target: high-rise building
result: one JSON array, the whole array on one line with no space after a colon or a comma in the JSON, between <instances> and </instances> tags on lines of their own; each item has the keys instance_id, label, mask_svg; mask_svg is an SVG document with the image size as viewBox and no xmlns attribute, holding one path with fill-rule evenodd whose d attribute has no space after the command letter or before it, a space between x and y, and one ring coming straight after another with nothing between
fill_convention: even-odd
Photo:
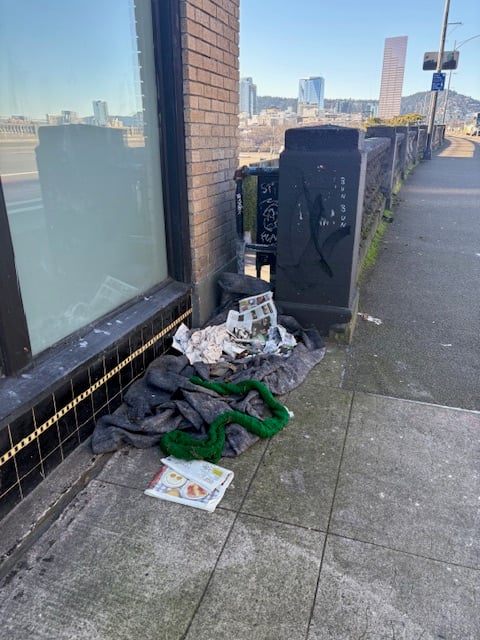
<instances>
[{"instance_id":1,"label":"high-rise building","mask_svg":"<svg viewBox=\"0 0 480 640\"><path fill-rule=\"evenodd\" d=\"M378 111L379 118L390 118L397 115L400 115L406 53L408 36L399 36L385 39L383 63L379 102Z\"/></svg>"},{"instance_id":2,"label":"high-rise building","mask_svg":"<svg viewBox=\"0 0 480 640\"><path fill-rule=\"evenodd\" d=\"M95 100L93 103L93 108L94 118L98 126L105 126L108 124L109 120L108 110L108 106L106 101L99 100Z\"/></svg>"},{"instance_id":3,"label":"high-rise building","mask_svg":"<svg viewBox=\"0 0 480 640\"><path fill-rule=\"evenodd\" d=\"M308 77L299 79L298 104L304 106L316 106L316 108L320 110L324 109L324 92L325 82L323 77L317 76L313 77Z\"/></svg>"},{"instance_id":4,"label":"high-rise building","mask_svg":"<svg viewBox=\"0 0 480 640\"><path fill-rule=\"evenodd\" d=\"M257 110L256 106L257 92L257 88L253 81L251 77L240 78L240 113L248 113L251 118L255 114Z\"/></svg>"}]
</instances>

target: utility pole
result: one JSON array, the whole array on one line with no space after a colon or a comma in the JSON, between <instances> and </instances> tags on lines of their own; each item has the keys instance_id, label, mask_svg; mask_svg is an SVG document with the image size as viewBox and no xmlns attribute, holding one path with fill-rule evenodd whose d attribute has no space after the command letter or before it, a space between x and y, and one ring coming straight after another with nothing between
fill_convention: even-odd
<instances>
[{"instance_id":1,"label":"utility pole","mask_svg":"<svg viewBox=\"0 0 480 640\"><path fill-rule=\"evenodd\" d=\"M424 160L431 159L431 149L432 137L435 120L436 108L438 95L438 91L432 91L431 96L429 119L428 124L426 145L423 158ZM447 28L450 0L446 0L444 12L442 29L438 54L436 69L436 73L441 72L443 55Z\"/></svg>"}]
</instances>

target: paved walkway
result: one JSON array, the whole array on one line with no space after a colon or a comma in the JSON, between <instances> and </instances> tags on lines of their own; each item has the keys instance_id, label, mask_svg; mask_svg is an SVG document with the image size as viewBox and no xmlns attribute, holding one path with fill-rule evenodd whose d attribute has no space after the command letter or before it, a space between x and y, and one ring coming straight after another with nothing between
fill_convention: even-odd
<instances>
[{"instance_id":1,"label":"paved walkway","mask_svg":"<svg viewBox=\"0 0 480 640\"><path fill-rule=\"evenodd\" d=\"M238 458L222 462L236 473L234 481L214 515L143 496L143 490L160 465L159 450L125 450L110 457L103 467L84 449L72 455L78 467L100 470L50 525L47 511L71 480L59 471L50 475L40 492L35 493L3 525L1 545L10 550L19 536L19 517L24 536L31 521L40 522L45 531L14 566L2 586L0 638L12 640L129 640L136 637L142 640L353 640L477 640L480 636L480 496L479 467L480 413L358 390L366 382L348 373L350 389L346 388L345 368L352 351L331 343L324 361L313 370L306 382L283 399L295 416L287 428L268 442L260 442ZM438 200L435 190L426 192L437 169L448 159L442 154L417 167L404 189L417 188L408 205L420 216L429 214L421 207L421 198ZM388 243L407 219L398 213L385 238ZM447 362L452 380L461 379L463 370L452 358ZM384 325L359 325L359 329L381 329L398 316L383 313ZM459 174L458 181L478 162L472 157ZM471 194L461 191L453 199L457 208ZM377 358L386 344L375 334ZM415 273L418 283L425 276L426 270ZM420 235L412 221L412 238ZM364 310L380 313L380 306ZM452 244L461 236L452 234Z\"/></svg>"},{"instance_id":2,"label":"paved walkway","mask_svg":"<svg viewBox=\"0 0 480 640\"><path fill-rule=\"evenodd\" d=\"M480 143L477 138L449 138L447 145L432 161L423 163L414 170L402 187L394 221L387 230L375 268L368 273L361 287L360 310L384 320L381 326L362 321L358 323L351 348L348 354L344 386L348 388L463 408L480 410Z\"/></svg>"}]
</instances>

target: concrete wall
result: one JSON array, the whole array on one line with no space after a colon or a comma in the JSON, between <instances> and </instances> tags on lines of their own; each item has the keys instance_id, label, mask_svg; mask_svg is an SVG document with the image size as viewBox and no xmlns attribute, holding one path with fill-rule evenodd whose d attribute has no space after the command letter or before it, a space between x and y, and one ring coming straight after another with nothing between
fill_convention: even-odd
<instances>
[{"instance_id":1,"label":"concrete wall","mask_svg":"<svg viewBox=\"0 0 480 640\"><path fill-rule=\"evenodd\" d=\"M194 325L198 325L207 320L217 303L216 279L223 270L236 271L235 194L234 172L237 165L239 85L239 0L186 0L181 2L181 18L184 97L188 199L191 234Z\"/></svg>"}]
</instances>

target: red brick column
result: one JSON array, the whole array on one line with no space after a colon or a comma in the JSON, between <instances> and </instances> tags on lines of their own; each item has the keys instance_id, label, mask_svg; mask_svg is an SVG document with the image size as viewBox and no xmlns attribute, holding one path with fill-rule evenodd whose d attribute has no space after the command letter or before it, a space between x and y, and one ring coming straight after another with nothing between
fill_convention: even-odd
<instances>
[{"instance_id":1,"label":"red brick column","mask_svg":"<svg viewBox=\"0 0 480 640\"><path fill-rule=\"evenodd\" d=\"M181 0L181 18L187 175L189 214L191 237L195 317L196 325L206 320L216 305L216 279L223 270L235 270L236 235L235 230L235 187L233 176L237 162L239 93L239 0Z\"/></svg>"}]
</instances>

